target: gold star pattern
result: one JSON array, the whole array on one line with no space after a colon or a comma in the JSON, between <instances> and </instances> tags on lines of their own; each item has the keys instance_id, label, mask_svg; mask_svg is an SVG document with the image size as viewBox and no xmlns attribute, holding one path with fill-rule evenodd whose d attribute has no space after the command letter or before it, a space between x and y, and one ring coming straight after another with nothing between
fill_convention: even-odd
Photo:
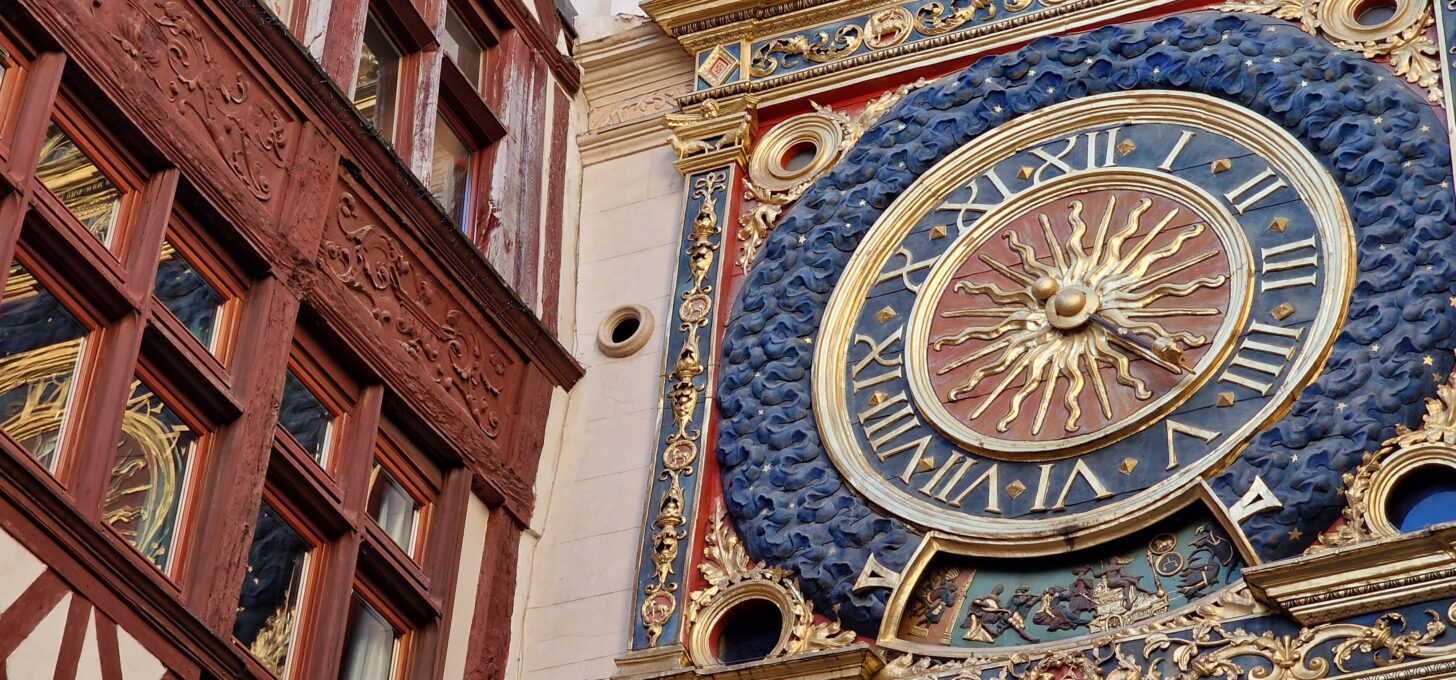
<instances>
[{"instance_id":1,"label":"gold star pattern","mask_svg":"<svg viewBox=\"0 0 1456 680\"><path fill-rule=\"evenodd\" d=\"M1303 533L1300 529L1294 528L1288 532L1289 539L1297 541L1302 537Z\"/></svg>"},{"instance_id":2,"label":"gold star pattern","mask_svg":"<svg viewBox=\"0 0 1456 680\"><path fill-rule=\"evenodd\" d=\"M1428 355L1423 357L1422 361L1423 365L1428 366L1433 366L1434 362L1431 356Z\"/></svg>"}]
</instances>

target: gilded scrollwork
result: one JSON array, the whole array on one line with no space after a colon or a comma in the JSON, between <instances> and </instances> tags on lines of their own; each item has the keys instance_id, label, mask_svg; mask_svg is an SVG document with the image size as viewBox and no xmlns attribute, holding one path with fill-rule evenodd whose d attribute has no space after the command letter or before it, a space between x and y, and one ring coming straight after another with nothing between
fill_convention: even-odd
<instances>
[{"instance_id":1,"label":"gilded scrollwork","mask_svg":"<svg viewBox=\"0 0 1456 680\"><path fill-rule=\"evenodd\" d=\"M801 34L774 39L755 51L749 65L749 74L754 77L768 76L783 68L795 67L801 60L817 64L836 61L857 51L863 42L865 29L856 24L848 24L835 29L833 33L826 31L809 34Z\"/></svg>"},{"instance_id":2,"label":"gilded scrollwork","mask_svg":"<svg viewBox=\"0 0 1456 680\"><path fill-rule=\"evenodd\" d=\"M1098 639L1082 650L1055 650L1042 653L1016 653L1002 657L986 656L948 662L909 653L890 660L878 680L938 679L977 680L1049 680L1068 677L1089 680L1192 680L1203 678L1282 680L1319 680L1362 670L1443 657L1456 653L1456 644L1448 641L1450 625L1456 624L1456 604L1446 605L1444 615L1431 608L1423 611L1424 622L1411 620L1404 612L1385 612L1366 623L1346 621L1302 628L1286 633L1229 624L1228 619L1239 612L1215 612L1184 622L1176 629L1126 631L1117 636Z\"/></svg>"},{"instance_id":3,"label":"gilded scrollwork","mask_svg":"<svg viewBox=\"0 0 1456 680\"><path fill-rule=\"evenodd\" d=\"M1396 529L1384 510L1394 486L1410 471L1428 465L1446 466L1456 470L1456 375L1452 375L1446 383L1437 387L1437 398L1426 399L1426 410L1421 427L1414 430L1398 426L1396 436L1386 441L1379 450L1366 454L1358 468L1342 476L1347 505L1338 524L1320 535L1307 551L1311 554L1326 553L1341 547L1396 533Z\"/></svg>"},{"instance_id":4,"label":"gilded scrollwork","mask_svg":"<svg viewBox=\"0 0 1456 680\"><path fill-rule=\"evenodd\" d=\"M1296 23L1306 32L1329 40L1340 48L1361 53L1367 59L1387 59L1393 72L1425 90L1430 102L1440 105L1444 99L1440 85L1440 48L1430 36L1430 30L1436 21L1430 0L1404 0L1395 4L1394 16L1377 24L1369 25L1358 16L1366 5L1354 0L1234 0L1222 5L1222 10L1261 14Z\"/></svg>"},{"instance_id":5,"label":"gilded scrollwork","mask_svg":"<svg viewBox=\"0 0 1456 680\"><path fill-rule=\"evenodd\" d=\"M652 569L650 581L644 586L644 597L639 608L640 620L645 628L648 646L656 645L666 624L677 611L679 583L674 577L682 542L687 539L684 478L694 475L702 432L695 426L707 384L703 377L707 370L702 359L702 333L710 323L715 285L710 279L720 244L719 201L727 190L728 176L725 171L706 173L693 181L690 197L699 204L691 223L685 255L691 282L679 305L677 329L684 339L669 372L666 395L673 425L662 450L658 479L669 483L655 507L650 550Z\"/></svg>"}]
</instances>

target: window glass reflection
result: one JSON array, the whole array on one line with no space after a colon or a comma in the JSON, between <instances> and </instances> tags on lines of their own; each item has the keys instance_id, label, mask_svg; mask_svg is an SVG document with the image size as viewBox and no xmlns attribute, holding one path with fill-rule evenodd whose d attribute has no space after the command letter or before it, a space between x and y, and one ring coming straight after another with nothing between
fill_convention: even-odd
<instances>
[{"instance_id":1,"label":"window glass reflection","mask_svg":"<svg viewBox=\"0 0 1456 680\"><path fill-rule=\"evenodd\" d=\"M53 120L47 131L37 169L37 177L85 227L103 243L109 246L121 202L121 194L117 187L73 141Z\"/></svg>"},{"instance_id":2,"label":"window glass reflection","mask_svg":"<svg viewBox=\"0 0 1456 680\"><path fill-rule=\"evenodd\" d=\"M455 131L446 118L437 114L432 165L429 184L432 194L460 228L464 229L467 203L471 150Z\"/></svg>"},{"instance_id":3,"label":"window glass reflection","mask_svg":"<svg viewBox=\"0 0 1456 680\"><path fill-rule=\"evenodd\" d=\"M264 0L265 6L287 27L291 20L294 4L294 0Z\"/></svg>"},{"instance_id":4,"label":"window glass reflection","mask_svg":"<svg viewBox=\"0 0 1456 680\"><path fill-rule=\"evenodd\" d=\"M352 100L360 114L377 129L386 140L392 139L401 54L372 18L367 21Z\"/></svg>"},{"instance_id":5,"label":"window glass reflection","mask_svg":"<svg viewBox=\"0 0 1456 680\"><path fill-rule=\"evenodd\" d=\"M65 420L72 398L77 370L87 329L19 263L11 265L0 302L0 427L47 468L54 470Z\"/></svg>"},{"instance_id":6,"label":"window glass reflection","mask_svg":"<svg viewBox=\"0 0 1456 680\"><path fill-rule=\"evenodd\" d=\"M475 87L479 88L483 56L483 49L455 10L453 5L447 5L441 47L444 52Z\"/></svg>"},{"instance_id":7,"label":"window glass reflection","mask_svg":"<svg viewBox=\"0 0 1456 680\"><path fill-rule=\"evenodd\" d=\"M340 675L340 680L389 680L393 677L397 647L401 634L373 607L356 594L353 599L349 615L347 639Z\"/></svg>"},{"instance_id":8,"label":"window glass reflection","mask_svg":"<svg viewBox=\"0 0 1456 680\"><path fill-rule=\"evenodd\" d=\"M166 570L171 562L178 525L182 514L187 484L199 435L185 424L175 411L140 380L134 382L123 418L121 436L118 442L103 510L103 520L161 569Z\"/></svg>"},{"instance_id":9,"label":"window glass reflection","mask_svg":"<svg viewBox=\"0 0 1456 680\"><path fill-rule=\"evenodd\" d=\"M283 677L287 667L297 621L309 544L280 517L274 509L265 503L261 506L249 556L233 631L234 637L247 647L260 662L277 676Z\"/></svg>"},{"instance_id":10,"label":"window glass reflection","mask_svg":"<svg viewBox=\"0 0 1456 680\"><path fill-rule=\"evenodd\" d=\"M368 500L368 512L386 533L407 553L413 553L414 539L420 507L411 495L379 464L375 462L371 476L371 482Z\"/></svg>"},{"instance_id":11,"label":"window glass reflection","mask_svg":"<svg viewBox=\"0 0 1456 680\"><path fill-rule=\"evenodd\" d=\"M157 299L178 318L199 341L210 350L214 349L221 309L224 299L170 243L165 243L154 289Z\"/></svg>"},{"instance_id":12,"label":"window glass reflection","mask_svg":"<svg viewBox=\"0 0 1456 680\"><path fill-rule=\"evenodd\" d=\"M290 370L286 375L284 390L279 413L279 423L303 448L309 455L322 464L327 451L330 427L333 421L333 416L321 402Z\"/></svg>"}]
</instances>

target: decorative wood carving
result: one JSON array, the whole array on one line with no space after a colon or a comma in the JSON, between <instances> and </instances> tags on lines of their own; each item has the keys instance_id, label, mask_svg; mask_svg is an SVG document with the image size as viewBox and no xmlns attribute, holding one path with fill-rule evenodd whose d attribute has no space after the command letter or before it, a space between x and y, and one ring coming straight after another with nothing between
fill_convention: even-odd
<instances>
[{"instance_id":1,"label":"decorative wood carving","mask_svg":"<svg viewBox=\"0 0 1456 680\"><path fill-rule=\"evenodd\" d=\"M208 28L208 22L199 19L188 4L172 0L92 2L93 12L120 50L152 81L177 111L176 121L183 131L207 142L254 197L265 204L272 200L285 180L299 134L300 123L278 106L265 87L232 53L218 48L226 42Z\"/></svg>"},{"instance_id":2,"label":"decorative wood carving","mask_svg":"<svg viewBox=\"0 0 1456 680\"><path fill-rule=\"evenodd\" d=\"M398 239L356 195L351 187L341 187L335 213L327 222L320 254L322 267L346 286L379 324L379 333L396 341L430 379L465 408L490 439L498 441L505 424L505 415L513 410L515 399L525 366L476 320L481 312L468 311L441 289L447 285L418 260L418 249Z\"/></svg>"}]
</instances>

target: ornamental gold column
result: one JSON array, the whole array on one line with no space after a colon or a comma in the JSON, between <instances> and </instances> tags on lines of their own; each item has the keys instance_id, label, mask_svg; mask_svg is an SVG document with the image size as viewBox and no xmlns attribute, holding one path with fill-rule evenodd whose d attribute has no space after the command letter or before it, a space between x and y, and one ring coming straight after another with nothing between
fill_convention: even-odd
<instances>
[{"instance_id":1,"label":"ornamental gold column","mask_svg":"<svg viewBox=\"0 0 1456 680\"><path fill-rule=\"evenodd\" d=\"M617 661L622 675L683 667L683 628L690 551L699 503L704 457L712 454L707 435L717 354L714 320L720 311L720 292L724 262L723 241L756 127L755 99L746 96L723 100L708 100L666 117L665 124L674 132L671 142L677 154L676 166L685 178L681 247L673 294L678 306L667 321L659 436L656 440L636 582L629 653Z\"/></svg>"}]
</instances>

